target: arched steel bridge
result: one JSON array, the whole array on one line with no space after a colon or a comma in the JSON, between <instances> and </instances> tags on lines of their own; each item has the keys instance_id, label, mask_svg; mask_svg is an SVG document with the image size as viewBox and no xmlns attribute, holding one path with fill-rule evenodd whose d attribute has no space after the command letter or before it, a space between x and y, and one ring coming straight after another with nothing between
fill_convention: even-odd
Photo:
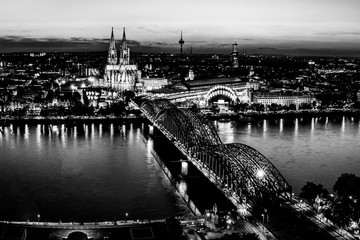
<instances>
[{"instance_id":1,"label":"arched steel bridge","mask_svg":"<svg viewBox=\"0 0 360 240\"><path fill-rule=\"evenodd\" d=\"M143 114L168 138L187 156L189 160L203 172L213 182L232 200L240 203L244 197L254 203L267 199L274 200L291 198L291 188L284 178L272 163L258 151L251 147L241 143L223 144L215 129L214 125L205 118L205 116L195 109L185 108L178 108L171 103L166 99L157 99L153 100L143 100L138 103Z\"/></svg>"}]
</instances>

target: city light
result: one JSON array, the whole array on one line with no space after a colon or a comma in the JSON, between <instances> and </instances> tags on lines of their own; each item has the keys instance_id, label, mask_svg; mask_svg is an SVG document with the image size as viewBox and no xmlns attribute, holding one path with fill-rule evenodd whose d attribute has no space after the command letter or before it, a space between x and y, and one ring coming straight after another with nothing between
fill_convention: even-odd
<instances>
[{"instance_id":1,"label":"city light","mask_svg":"<svg viewBox=\"0 0 360 240\"><path fill-rule=\"evenodd\" d=\"M91 204L91 195L98 203L98 197L115 193L115 198L131 192L131 196L143 198L141 202L148 205L127 205L120 202L113 204L109 195L109 204L104 206L104 217L101 208L93 208L89 219L114 217L114 221L96 222L95 228L112 225L154 224L137 220L139 207L156 211L173 203L172 199L160 193L164 184L174 184L189 209L196 214L198 210L192 198L204 185L192 187L193 169L203 174L206 181L212 182L235 207L225 215L224 204L219 201L219 212L216 204L197 220L174 218L197 229L203 221L223 227L219 231L237 227L239 222L251 230L262 229L269 239L265 225L273 222L273 216L284 208L296 217L307 218L307 223L316 225L314 233L319 229L336 232L338 220L335 215L340 200L357 211L359 198L357 194L340 196L340 189L327 197L320 193L310 201L301 194L297 197L294 192L300 189L297 182L292 189L274 165L291 164L291 168L299 168L292 178L296 179L318 166L318 161L310 161L314 158L326 159L332 149L326 149L326 157L310 156L307 148L329 139L329 134L308 144L308 138L299 138L297 134L310 127L311 136L318 132L318 127L336 124L341 135L358 131L359 126L355 126L360 108L356 99L360 99L359 85L356 74L359 70L360 60L323 59L316 64L307 58L291 58L244 55L240 58L234 43L231 63L228 56L195 57L196 65L190 61L191 52L182 49L185 40L180 38L180 54L143 55L134 54L144 68L140 69L136 63L130 60L130 49L127 45L124 28L120 49L112 33L108 57L104 54L95 55L57 54L45 59L48 63L44 68L31 63L26 70L22 62L16 63L18 55L0 55L0 141L6 141L5 147L14 145L27 158L25 169L31 164L40 175L52 183L47 192L59 189L60 201L63 194L63 181L57 186L46 165L38 164L39 160L45 162L55 152L65 159L61 165L56 164L52 167L72 173L90 192L89 198L75 197ZM38 201L51 204L29 215L28 227L43 228L47 225L52 228L56 223L46 222L56 218L58 204L48 200L48 196L40 194L45 198ZM244 137L251 138L254 134L265 139L276 160L274 164L253 147L258 141L241 143ZM296 146L301 155L283 157L289 149L283 142L277 142L279 132L291 138L285 139L292 144L305 142ZM74 197L69 199L68 219L81 219L81 210L86 212L94 206L85 206L78 210L80 203L71 208ZM89 227L81 221L64 224L60 221L58 225L62 228L82 229ZM99 186L88 185L88 181L82 181L83 169L90 169L89 174ZM335 92L336 101L323 101L316 95L323 92L330 92L321 97L331 100L331 92ZM337 83L334 78L342 79L345 75L352 89L343 88L343 82ZM112 188L103 187L109 176L122 184L108 184ZM165 158L170 162L176 162L176 172L169 171ZM304 164L295 157L307 155L311 159ZM60 142L49 149L46 144L47 139ZM211 191L205 191L209 195L199 196L215 201ZM328 113L341 115L337 119L327 118ZM13 165L12 148L8 162ZM152 206L154 196L160 206ZM324 215L335 222L322 221ZM300 68L286 67L293 64L293 60ZM290 220L277 218L281 224ZM290 229L297 236L298 227ZM289 175L288 168L283 168L285 176ZM3 171L9 172L12 168L5 166ZM152 227L141 227L152 233ZM14 63L9 64L1 63L13 59ZM164 145L162 139L169 140L169 145ZM329 175L325 168L325 173L319 171L319 175ZM106 212L113 207L116 214ZM131 220L128 213L123 210L132 210ZM190 72L198 74L191 80ZM33 60L43 61L32 54ZM16 125L21 117L24 124ZM350 123L347 115L352 116L356 112ZM184 77L183 72L189 72L189 77ZM161 76L172 76L168 81ZM25 83L35 78L40 81ZM40 210L44 218L40 223ZM337 92L344 93L344 97L338 96ZM181 155L171 151L176 148ZM90 77L90 70L97 73ZM332 138L329 142L336 142L337 138ZM247 82L239 78L240 73ZM156 181L147 180L154 176ZM151 88L157 91L145 92ZM221 123L231 121L231 125ZM208 72L215 65L214 71Z\"/></svg>"},{"instance_id":2,"label":"city light","mask_svg":"<svg viewBox=\"0 0 360 240\"><path fill-rule=\"evenodd\" d=\"M265 174L264 170L260 169L259 169L256 174L256 176L260 179L262 179L265 175Z\"/></svg>"}]
</instances>

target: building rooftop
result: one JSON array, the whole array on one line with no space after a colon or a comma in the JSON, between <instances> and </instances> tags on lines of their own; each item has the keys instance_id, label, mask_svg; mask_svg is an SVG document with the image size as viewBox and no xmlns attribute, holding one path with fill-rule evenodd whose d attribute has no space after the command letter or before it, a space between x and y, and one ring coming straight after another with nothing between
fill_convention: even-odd
<instances>
[{"instance_id":1,"label":"building rooftop","mask_svg":"<svg viewBox=\"0 0 360 240\"><path fill-rule=\"evenodd\" d=\"M241 79L236 77L230 77L228 78L216 78L199 80L195 80L178 83L175 86L175 88L179 88L191 90L200 89L200 88L209 87L217 85L221 85L228 84L226 85L233 84L240 84L245 82Z\"/></svg>"}]
</instances>

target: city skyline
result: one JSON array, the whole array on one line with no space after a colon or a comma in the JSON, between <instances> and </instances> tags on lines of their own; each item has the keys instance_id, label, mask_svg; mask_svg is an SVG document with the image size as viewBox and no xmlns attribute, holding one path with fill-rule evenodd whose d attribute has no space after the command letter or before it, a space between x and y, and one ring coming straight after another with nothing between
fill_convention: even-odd
<instances>
[{"instance_id":1,"label":"city skyline","mask_svg":"<svg viewBox=\"0 0 360 240\"><path fill-rule=\"evenodd\" d=\"M185 0L181 2L158 0L149 2L140 0L123 3L114 0L100 1L56 1L36 0L32 1L16 0L11 1L5 0L2 6L0 17L0 52L37 51L106 51L110 38L111 28L114 27L114 32L117 42L121 40L122 28L126 27L129 45L134 51L147 52L180 52L178 43L181 30L185 41L184 48L185 53L191 46L194 53L231 53L231 43L237 42L239 50L245 49L248 53L269 54L309 55L329 55L360 56L360 1L354 0L338 1L334 0L302 1L288 1L284 0L227 1L223 3L216 1L193 1Z\"/></svg>"}]
</instances>

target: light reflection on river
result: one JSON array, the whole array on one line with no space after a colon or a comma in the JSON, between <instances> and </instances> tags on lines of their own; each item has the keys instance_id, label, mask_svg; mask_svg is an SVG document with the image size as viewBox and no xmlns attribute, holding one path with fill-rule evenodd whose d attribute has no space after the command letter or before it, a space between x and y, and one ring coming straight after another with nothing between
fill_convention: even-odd
<instances>
[{"instance_id":1,"label":"light reflection on river","mask_svg":"<svg viewBox=\"0 0 360 240\"><path fill-rule=\"evenodd\" d=\"M255 148L269 159L278 169L293 188L296 194L300 193L302 187L307 181L311 181L315 183L322 184L331 192L334 184L338 177L343 173L353 173L359 176L360 170L360 125L359 120L355 120L351 118L341 117L333 119L323 117L321 118L264 120L258 123L252 124L246 124L222 123L216 122L216 126L219 134L224 143L240 142Z\"/></svg>"},{"instance_id":2,"label":"light reflection on river","mask_svg":"<svg viewBox=\"0 0 360 240\"><path fill-rule=\"evenodd\" d=\"M23 125L6 127L0 137L0 219L23 220L36 218L37 214L41 215L42 220L51 221L86 221L124 219L126 211L131 219L162 218L176 215L189 214L189 211L151 153L151 145L146 146L148 142L142 132L143 125L101 124L92 124L67 127L63 124L49 127L44 125L27 125Z\"/></svg>"},{"instance_id":3,"label":"light reflection on river","mask_svg":"<svg viewBox=\"0 0 360 240\"><path fill-rule=\"evenodd\" d=\"M23 220L36 218L37 214L41 214L43 220L84 221L123 219L126 212L133 218L160 218L175 215L189 214L189 211L154 158L154 149L162 160L176 161L169 166L175 166L181 156L156 135L152 140L148 133L152 134L153 128L144 131L144 124L85 124L68 127L64 124L54 125L50 129L44 125L26 125L6 127L0 137L0 219ZM330 191L337 178L343 173L354 173L360 175L360 124L358 120L341 117L336 119L322 118L265 120L255 124L215 123L223 143L244 143L258 150L274 164L298 194L307 180L322 184ZM220 207L222 199L213 195L203 197L210 192L203 179L190 174L190 184L180 183L177 188L184 194L187 192L195 198L198 207L202 210L211 208L215 201Z\"/></svg>"}]
</instances>

